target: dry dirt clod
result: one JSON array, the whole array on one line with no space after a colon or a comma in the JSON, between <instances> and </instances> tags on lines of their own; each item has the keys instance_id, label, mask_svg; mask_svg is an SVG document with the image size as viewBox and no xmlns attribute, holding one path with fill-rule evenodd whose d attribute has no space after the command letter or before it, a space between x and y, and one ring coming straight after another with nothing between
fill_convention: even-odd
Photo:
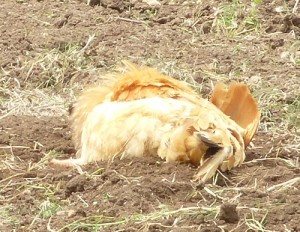
<instances>
[{"instance_id":1,"label":"dry dirt clod","mask_svg":"<svg viewBox=\"0 0 300 232\"><path fill-rule=\"evenodd\" d=\"M237 223L239 221L239 217L238 215L237 208L236 210L237 205L228 203L223 203L225 204L221 205L220 210L219 219L222 220L223 220L228 223Z\"/></svg>"},{"instance_id":2,"label":"dry dirt clod","mask_svg":"<svg viewBox=\"0 0 300 232\"><path fill-rule=\"evenodd\" d=\"M70 17L72 17L72 13L68 13L64 15L64 17L55 22L54 25L55 27L60 28L67 24Z\"/></svg>"},{"instance_id":3,"label":"dry dirt clod","mask_svg":"<svg viewBox=\"0 0 300 232\"><path fill-rule=\"evenodd\" d=\"M78 175L80 176L76 176L70 180L67 184L65 188L65 196L68 197L74 192L82 192L86 189L84 187L87 180L88 179L84 176L86 175Z\"/></svg>"}]
</instances>

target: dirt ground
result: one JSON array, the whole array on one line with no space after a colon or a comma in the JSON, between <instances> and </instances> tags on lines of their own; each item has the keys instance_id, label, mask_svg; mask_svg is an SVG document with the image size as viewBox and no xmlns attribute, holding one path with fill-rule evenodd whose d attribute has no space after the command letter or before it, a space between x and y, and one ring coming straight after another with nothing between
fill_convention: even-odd
<instances>
[{"instance_id":1,"label":"dirt ground","mask_svg":"<svg viewBox=\"0 0 300 232\"><path fill-rule=\"evenodd\" d=\"M159 5L150 5L145 1L132 1L104 0L93 6L78 0L9 0L1 3L0 10L0 223L0 231L256 231L300 231L300 135L299 131L300 125L300 12L295 1L205 1L161 0ZM261 123L251 147L247 151L247 160L243 165L227 173L220 174L204 186L191 181L197 169L190 164L169 164L155 157L142 159L95 163L79 168L65 168L52 166L47 162L53 157L74 157L75 153L68 124L68 106L84 86L101 78L101 74L115 70L122 59L154 67L167 74L190 83L205 97L210 93L212 85L219 81L243 81L249 85L260 106L262 113Z\"/></svg>"}]
</instances>

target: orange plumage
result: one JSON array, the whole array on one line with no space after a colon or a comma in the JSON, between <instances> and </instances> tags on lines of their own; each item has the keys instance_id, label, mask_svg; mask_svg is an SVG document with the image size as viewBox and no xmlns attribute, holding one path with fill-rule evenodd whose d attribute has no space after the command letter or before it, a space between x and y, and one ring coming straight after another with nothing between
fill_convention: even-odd
<instances>
[{"instance_id":1,"label":"orange plumage","mask_svg":"<svg viewBox=\"0 0 300 232\"><path fill-rule=\"evenodd\" d=\"M214 175L218 167L223 171L239 165L245 160L244 148L251 140L258 125L260 114L256 103L245 84L231 84L227 90L225 85L218 85L212 95L211 101L202 98L184 83L162 74L151 68L139 68L125 61L128 72L110 79L107 83L90 88L84 91L75 104L70 117L75 145L78 150L79 159L53 160L53 163L65 165L84 164L92 161L103 160L111 160L118 157L139 157L149 155L157 155L167 161L188 161L200 167L194 179L205 181Z\"/></svg>"}]
</instances>

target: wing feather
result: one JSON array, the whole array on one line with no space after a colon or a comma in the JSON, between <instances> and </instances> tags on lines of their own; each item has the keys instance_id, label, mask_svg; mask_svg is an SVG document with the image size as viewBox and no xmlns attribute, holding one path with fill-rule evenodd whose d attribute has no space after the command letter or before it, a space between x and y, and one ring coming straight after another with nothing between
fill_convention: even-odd
<instances>
[{"instance_id":1,"label":"wing feather","mask_svg":"<svg viewBox=\"0 0 300 232\"><path fill-rule=\"evenodd\" d=\"M258 108L257 104L255 100L251 94L248 87L244 84L240 83L233 83L228 87L222 83L216 85L211 97L211 102L238 124L240 126L245 129L244 137L245 147L249 144L257 129L260 119L260 112Z\"/></svg>"}]
</instances>

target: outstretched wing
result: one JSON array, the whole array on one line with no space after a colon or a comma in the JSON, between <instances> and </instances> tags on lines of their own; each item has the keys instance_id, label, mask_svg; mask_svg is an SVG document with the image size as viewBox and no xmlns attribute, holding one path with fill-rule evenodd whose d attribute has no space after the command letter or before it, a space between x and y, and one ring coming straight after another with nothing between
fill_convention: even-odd
<instances>
[{"instance_id":1,"label":"outstretched wing","mask_svg":"<svg viewBox=\"0 0 300 232\"><path fill-rule=\"evenodd\" d=\"M240 83L233 83L228 87L224 84L221 83L216 85L211 97L211 102L238 124L240 126L246 130L243 136L246 147L250 143L257 129L260 119L260 112L258 108L257 104L255 100L251 94L248 87L244 84Z\"/></svg>"}]
</instances>

